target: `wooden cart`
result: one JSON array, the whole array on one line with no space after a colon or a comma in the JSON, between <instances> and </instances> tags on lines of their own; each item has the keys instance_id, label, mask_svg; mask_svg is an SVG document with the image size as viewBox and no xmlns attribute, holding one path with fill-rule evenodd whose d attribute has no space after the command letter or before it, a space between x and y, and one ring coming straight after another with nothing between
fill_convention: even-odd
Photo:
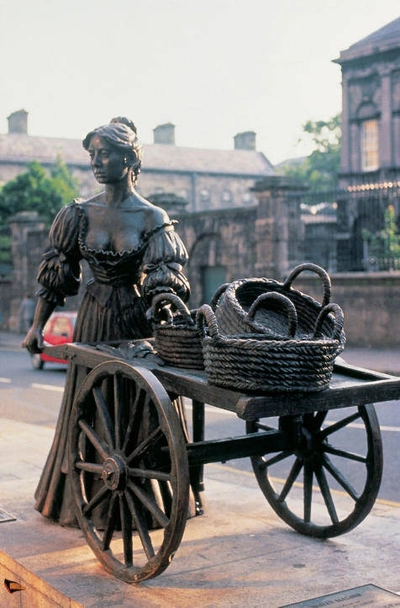
<instances>
[{"instance_id":1,"label":"wooden cart","mask_svg":"<svg viewBox=\"0 0 400 608\"><path fill-rule=\"evenodd\" d=\"M55 347L59 356L87 369L88 373L76 397L70 421L69 464L78 521L88 543L104 567L115 576L129 583L136 583L156 576L166 569L180 544L186 524L191 485L195 496L197 512L201 513L201 493L203 489L203 464L249 457L260 488L276 513L290 526L302 534L318 538L334 537L352 529L364 519L374 505L380 485L383 467L381 434L373 403L400 399L400 378L347 365L343 360L336 364L330 387L318 393L295 393L245 394L208 385L204 372L160 365L152 358L125 359L115 348L116 355L104 352L104 348L76 343ZM245 422L243 435L209 441L205 440L205 403L234 413ZM176 399L179 395L193 401L192 441L188 441L176 409ZM352 423L363 429L360 446L349 445L346 436ZM96 528L93 515L99 507L106 507L104 530ZM149 488L156 483L161 497L160 501Z\"/></svg>"}]
</instances>

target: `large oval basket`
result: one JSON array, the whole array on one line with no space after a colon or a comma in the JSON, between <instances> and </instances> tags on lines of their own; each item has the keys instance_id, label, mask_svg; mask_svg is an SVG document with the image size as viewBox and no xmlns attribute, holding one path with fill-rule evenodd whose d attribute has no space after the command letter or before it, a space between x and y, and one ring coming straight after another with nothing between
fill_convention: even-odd
<instances>
[{"instance_id":1,"label":"large oval basket","mask_svg":"<svg viewBox=\"0 0 400 608\"><path fill-rule=\"evenodd\" d=\"M247 333L262 333L281 335L285 332L287 321L285 311L281 309L266 309L261 306L251 318L249 314L250 309L259 296L266 293L275 292L283 295L290 299L296 308L298 322L297 327L296 338L312 337L315 331L317 319L323 308L331 301L331 281L327 272L317 264L305 263L294 268L284 282L263 278L253 278L241 279L221 286L214 295L211 304L216 316L220 333L227 335ZM310 271L318 275L321 280L323 289L322 303L292 287L292 282L304 271ZM321 328L321 333L328 338L332 337L335 327L334 320L331 315L327 315ZM344 340L344 332L340 339Z\"/></svg>"},{"instance_id":2,"label":"large oval basket","mask_svg":"<svg viewBox=\"0 0 400 608\"><path fill-rule=\"evenodd\" d=\"M278 391L305 392L315 392L327 388L331 379L335 358L342 352L344 345L342 338L343 313L338 305L332 303L325 306L320 313L313 336L309 338L297 339L290 337L278 339L268 337L265 333L259 334L223 335L219 332L217 319L211 307L205 304L197 311L197 322L203 333L203 348L205 369L208 382L213 385L249 392L253 391L262 392ZM334 328L332 337L328 339L322 336L321 329L328 315L333 320Z\"/></svg>"},{"instance_id":3,"label":"large oval basket","mask_svg":"<svg viewBox=\"0 0 400 608\"><path fill-rule=\"evenodd\" d=\"M157 352L161 359L169 365L183 368L200 369L204 368L201 333L196 324L196 310L192 314L179 297L174 294L167 293L158 295L153 298L151 312L154 330L155 346ZM169 313L166 319L162 319L166 304Z\"/></svg>"}]
</instances>

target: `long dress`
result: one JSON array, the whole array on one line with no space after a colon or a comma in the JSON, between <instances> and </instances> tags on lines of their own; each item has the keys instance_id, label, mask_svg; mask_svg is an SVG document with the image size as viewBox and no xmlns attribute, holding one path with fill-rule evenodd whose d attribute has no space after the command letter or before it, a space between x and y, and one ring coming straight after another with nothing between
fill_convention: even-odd
<instances>
[{"instance_id":1,"label":"long dress","mask_svg":"<svg viewBox=\"0 0 400 608\"><path fill-rule=\"evenodd\" d=\"M38 280L41 285L37 295L58 305L63 305L66 297L77 294L80 283L80 262L83 258L89 264L93 277L86 286L86 291L79 309L73 338L74 342L95 343L106 341L130 340L150 337L152 329L146 315L152 296L158 292L172 291L186 301L189 295L189 284L181 269L187 260L187 252L171 221L165 221L166 214L156 207L150 206L146 219L146 232L141 234L135 249L130 251L112 251L91 249L86 244L88 218L84 204L73 202L62 209L55 219L49 235L50 247L45 253L38 273ZM70 363L67 372L65 389L52 445L35 494L35 508L44 516L65 526L77 526L67 466L67 440L70 415L75 393L89 370Z\"/></svg>"}]
</instances>

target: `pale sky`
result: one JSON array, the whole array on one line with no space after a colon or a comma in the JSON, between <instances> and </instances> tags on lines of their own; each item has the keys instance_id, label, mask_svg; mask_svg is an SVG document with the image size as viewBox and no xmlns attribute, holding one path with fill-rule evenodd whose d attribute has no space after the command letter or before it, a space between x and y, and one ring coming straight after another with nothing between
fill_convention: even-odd
<instances>
[{"instance_id":1,"label":"pale sky","mask_svg":"<svg viewBox=\"0 0 400 608\"><path fill-rule=\"evenodd\" d=\"M302 134L302 125L308 120L327 120L341 110L341 67L331 62L341 51L400 16L399 0L235 0L0 0L0 133L7 133L9 114L22 108L29 112L29 134L51 137L83 138L90 129L108 122L115 115L127 115L135 121L142 143L153 143L153 127L169 121L176 125L176 145L216 149L232 149L234 134L249 130L257 132L257 149L265 154L273 164L308 153L309 147L297 143Z\"/></svg>"}]
</instances>

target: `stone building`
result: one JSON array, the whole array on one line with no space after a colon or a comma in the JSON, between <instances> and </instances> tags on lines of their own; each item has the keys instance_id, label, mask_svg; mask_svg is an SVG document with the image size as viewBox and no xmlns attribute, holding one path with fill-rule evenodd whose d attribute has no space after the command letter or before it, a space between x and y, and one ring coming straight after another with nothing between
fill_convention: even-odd
<instances>
[{"instance_id":1,"label":"stone building","mask_svg":"<svg viewBox=\"0 0 400 608\"><path fill-rule=\"evenodd\" d=\"M383 228L384 214L389 205L393 206L398 225L400 217L400 17L341 52L339 58L334 61L341 66L342 76L342 142L340 176L340 194L337 201L337 234L338 244L337 257L339 270L366 270L369 266L365 232L376 234ZM380 265L377 270L387 269Z\"/></svg>"},{"instance_id":2,"label":"stone building","mask_svg":"<svg viewBox=\"0 0 400 608\"><path fill-rule=\"evenodd\" d=\"M400 180L400 17L359 41L340 53L340 57L334 61L341 66L342 76L342 143L341 166L341 185L346 187Z\"/></svg>"},{"instance_id":3,"label":"stone building","mask_svg":"<svg viewBox=\"0 0 400 608\"><path fill-rule=\"evenodd\" d=\"M187 201L186 211L191 212L203 210L238 207L249 207L257 203L255 197L250 190L256 181L275 174L275 170L264 154L256 150L256 134L251 131L237 134L234 138L234 150L212 150L175 146L175 126L169 123L154 128L154 144L143 144L143 165L138 188L141 194L147 198L169 193ZM28 162L36 160L46 167L51 166L59 155L80 183L80 196L87 197L94 193L99 187L92 174L87 153L83 148L80 140L32 136L28 134L28 114L24 109L11 114L8 118L8 133L0 135L0 184L3 184L25 170Z\"/></svg>"}]
</instances>

